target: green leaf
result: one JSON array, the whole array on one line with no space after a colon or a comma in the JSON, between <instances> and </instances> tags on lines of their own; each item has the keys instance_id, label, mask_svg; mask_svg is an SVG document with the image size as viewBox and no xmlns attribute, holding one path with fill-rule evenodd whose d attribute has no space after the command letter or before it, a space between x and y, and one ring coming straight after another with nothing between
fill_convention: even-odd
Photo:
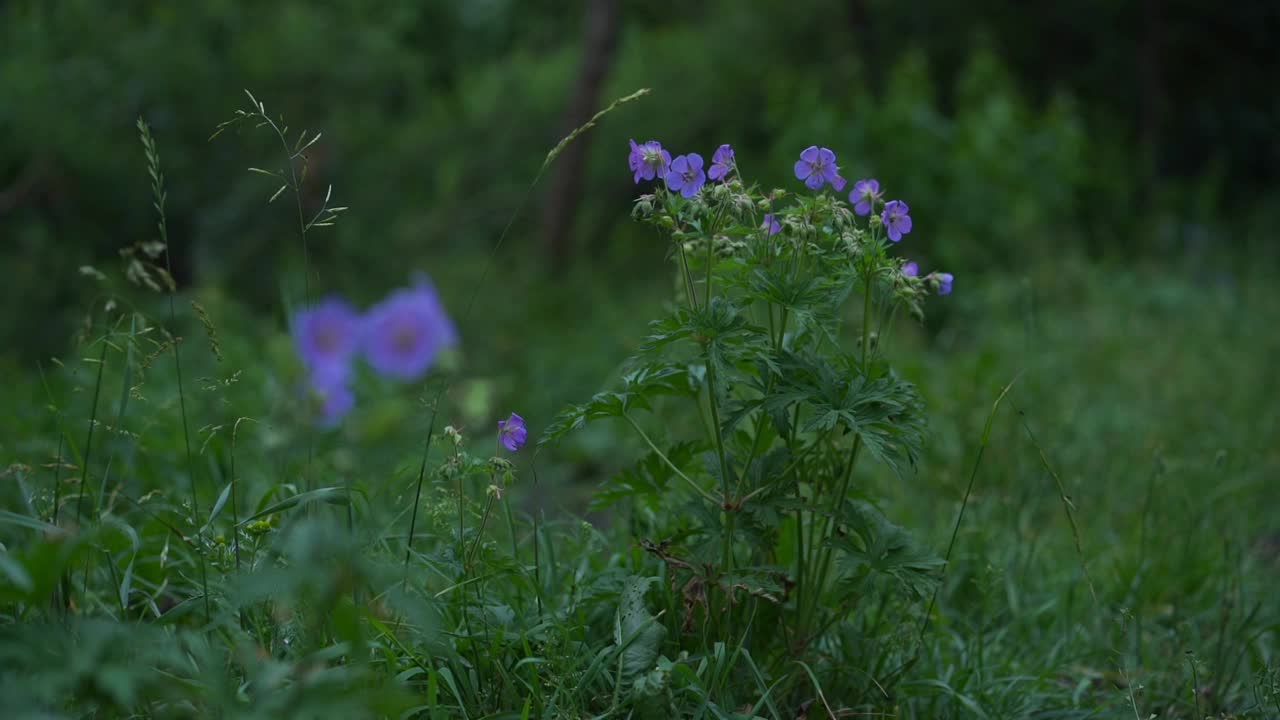
<instances>
[{"instance_id":1,"label":"green leaf","mask_svg":"<svg viewBox=\"0 0 1280 720\"><path fill-rule=\"evenodd\" d=\"M617 681L622 689L628 689L638 677L654 668L666 630L648 610L645 603L645 595L648 589L658 579L653 577L631 577L628 581L621 595L615 618L614 641L619 651Z\"/></svg>"},{"instance_id":2,"label":"green leaf","mask_svg":"<svg viewBox=\"0 0 1280 720\"><path fill-rule=\"evenodd\" d=\"M68 533L61 528L35 518L5 510L0 510L0 524L7 524L40 531L54 535L64 535Z\"/></svg>"},{"instance_id":3,"label":"green leaf","mask_svg":"<svg viewBox=\"0 0 1280 720\"><path fill-rule=\"evenodd\" d=\"M893 579L917 599L927 597L938 580L944 562L916 541L905 529L892 523L874 506L864 501L853 501L842 506L839 517L848 534L832 538L828 543L845 555L843 566L845 574L842 584L846 588L857 585L871 575L882 575Z\"/></svg>"},{"instance_id":4,"label":"green leaf","mask_svg":"<svg viewBox=\"0 0 1280 720\"><path fill-rule=\"evenodd\" d=\"M298 494L277 502L242 520L237 527L243 526L262 517L282 512L297 506L318 502L337 505L346 505L350 503L350 497L345 487L326 487Z\"/></svg>"},{"instance_id":5,"label":"green leaf","mask_svg":"<svg viewBox=\"0 0 1280 720\"><path fill-rule=\"evenodd\" d=\"M209 529L224 507L230 495L233 479L224 488L217 499L210 513L208 520L199 532L203 533Z\"/></svg>"},{"instance_id":6,"label":"green leaf","mask_svg":"<svg viewBox=\"0 0 1280 720\"><path fill-rule=\"evenodd\" d=\"M634 409L652 409L651 400L657 397L675 395L691 395L694 391L689 380L689 371L687 367L669 363L647 363L625 374L622 379L623 390L598 393L586 404L572 406L561 412L544 432L539 445L557 441L565 435L595 420L620 417Z\"/></svg>"}]
</instances>

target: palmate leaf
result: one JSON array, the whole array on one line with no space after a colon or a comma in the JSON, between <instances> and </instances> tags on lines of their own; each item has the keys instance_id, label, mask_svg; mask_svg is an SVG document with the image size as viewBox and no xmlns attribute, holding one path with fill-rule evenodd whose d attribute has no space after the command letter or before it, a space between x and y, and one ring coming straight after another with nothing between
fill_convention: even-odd
<instances>
[{"instance_id":1,"label":"palmate leaf","mask_svg":"<svg viewBox=\"0 0 1280 720\"><path fill-rule=\"evenodd\" d=\"M656 507L675 475L671 468L657 453L651 451L646 454L631 468L625 470L609 480L594 494L590 506L591 510L602 510L627 499L641 501ZM691 473L699 453L705 449L698 443L687 441L675 444L665 452L670 462L687 474Z\"/></svg>"},{"instance_id":2,"label":"palmate leaf","mask_svg":"<svg viewBox=\"0 0 1280 720\"><path fill-rule=\"evenodd\" d=\"M847 532L830 540L828 544L843 553L841 589L844 593L856 591L859 585L876 576L892 578L916 599L927 598L938 580L943 561L922 545L903 528L890 522L876 507L864 501L850 501L842 506L840 513L841 524Z\"/></svg>"},{"instance_id":3,"label":"palmate leaf","mask_svg":"<svg viewBox=\"0 0 1280 720\"><path fill-rule=\"evenodd\" d=\"M891 374L883 366L872 369L879 375L871 377L861 374L849 359L841 366L834 365L824 359L792 354L782 361L783 379L779 396L801 399L810 409L809 418L802 431L825 431L842 427L857 435L870 453L896 470L904 460L914 466L923 440L924 420L922 403L913 385Z\"/></svg>"},{"instance_id":4,"label":"palmate leaf","mask_svg":"<svg viewBox=\"0 0 1280 720\"><path fill-rule=\"evenodd\" d=\"M626 413L635 409L651 409L651 398L662 396L693 394L695 386L691 384L689 368L670 363L655 362L643 365L625 374L622 389L617 391L606 391L598 393L587 403L571 406L560 413L544 433L538 444L543 445L560 439L571 431L582 428L589 422L601 419L622 417Z\"/></svg>"},{"instance_id":5,"label":"palmate leaf","mask_svg":"<svg viewBox=\"0 0 1280 720\"><path fill-rule=\"evenodd\" d=\"M758 355L765 360L770 354L767 330L750 322L740 305L728 297L714 297L709 305L693 310L681 308L669 316L650 325L650 334L640 348L641 355L653 355L682 340L691 340L701 347L698 354L707 356L719 372L738 362Z\"/></svg>"}]
</instances>

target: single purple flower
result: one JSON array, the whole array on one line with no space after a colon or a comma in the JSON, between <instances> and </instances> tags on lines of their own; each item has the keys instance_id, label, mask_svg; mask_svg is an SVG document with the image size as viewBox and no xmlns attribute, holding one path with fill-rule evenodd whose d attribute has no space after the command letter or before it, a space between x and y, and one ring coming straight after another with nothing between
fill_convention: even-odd
<instances>
[{"instance_id":1,"label":"single purple flower","mask_svg":"<svg viewBox=\"0 0 1280 720\"><path fill-rule=\"evenodd\" d=\"M887 230L888 238L894 242L899 242L904 235L909 234L913 226L909 214L909 207L905 202L894 200L886 203L882 221Z\"/></svg>"},{"instance_id":2,"label":"single purple flower","mask_svg":"<svg viewBox=\"0 0 1280 720\"><path fill-rule=\"evenodd\" d=\"M298 311L293 318L293 333L298 353L305 367L311 372L322 371L327 373L344 372L359 344L361 329L361 317L347 302L337 298L328 298L312 306Z\"/></svg>"},{"instance_id":3,"label":"single purple flower","mask_svg":"<svg viewBox=\"0 0 1280 720\"><path fill-rule=\"evenodd\" d=\"M947 295L951 293L953 284L954 276L950 273L937 273L936 275L938 283L938 295Z\"/></svg>"},{"instance_id":4,"label":"single purple flower","mask_svg":"<svg viewBox=\"0 0 1280 720\"><path fill-rule=\"evenodd\" d=\"M807 187L814 190L818 190L826 183L831 183L839 192L845 185L845 180L838 175L838 168L834 152L827 148L820 148L816 146L810 146L803 151L794 166L795 177L804 181Z\"/></svg>"},{"instance_id":5,"label":"single purple flower","mask_svg":"<svg viewBox=\"0 0 1280 720\"><path fill-rule=\"evenodd\" d=\"M762 226L763 229L767 229L767 234L770 236L777 234L781 230L781 226L779 222L773 214L765 214Z\"/></svg>"},{"instance_id":6,"label":"single purple flower","mask_svg":"<svg viewBox=\"0 0 1280 720\"><path fill-rule=\"evenodd\" d=\"M498 421L499 435L499 441L508 451L515 452L523 446L527 439L527 429L524 419L519 415L513 412L508 419Z\"/></svg>"},{"instance_id":7,"label":"single purple flower","mask_svg":"<svg viewBox=\"0 0 1280 720\"><path fill-rule=\"evenodd\" d=\"M354 395L350 389L346 372L324 370L312 373L310 380L310 391L315 402L317 424L330 428L337 426L346 415L353 409L355 402Z\"/></svg>"},{"instance_id":8,"label":"single purple flower","mask_svg":"<svg viewBox=\"0 0 1280 720\"><path fill-rule=\"evenodd\" d=\"M918 264L914 261L908 261L903 265L902 270L903 275L909 277L918 277Z\"/></svg>"},{"instance_id":9,"label":"single purple flower","mask_svg":"<svg viewBox=\"0 0 1280 720\"><path fill-rule=\"evenodd\" d=\"M416 379L426 372L440 350L457 342L457 334L431 284L423 277L413 287L396 290L368 312L364 337L364 353L371 366L382 375L406 381Z\"/></svg>"},{"instance_id":10,"label":"single purple flower","mask_svg":"<svg viewBox=\"0 0 1280 720\"><path fill-rule=\"evenodd\" d=\"M685 198L692 198L706 182L706 174L703 169L704 160L698 153L690 153L686 155L677 156L671 163L670 168L665 178L668 190L677 191Z\"/></svg>"},{"instance_id":11,"label":"single purple flower","mask_svg":"<svg viewBox=\"0 0 1280 720\"><path fill-rule=\"evenodd\" d=\"M652 180L656 177L665 178L672 160L669 152L664 149L658 141L652 140L638 146L634 140L630 140L629 166L634 174L634 181L637 185L643 180Z\"/></svg>"},{"instance_id":12,"label":"single purple flower","mask_svg":"<svg viewBox=\"0 0 1280 720\"><path fill-rule=\"evenodd\" d=\"M729 144L722 144L714 153L712 159L712 164L707 173L708 177L712 180L720 181L726 179L733 167L734 163L734 151Z\"/></svg>"},{"instance_id":13,"label":"single purple flower","mask_svg":"<svg viewBox=\"0 0 1280 720\"><path fill-rule=\"evenodd\" d=\"M872 212L876 204L882 200L880 185L876 179L864 179L856 182L849 196L849 202L854 204L854 210L857 215L866 216Z\"/></svg>"}]
</instances>

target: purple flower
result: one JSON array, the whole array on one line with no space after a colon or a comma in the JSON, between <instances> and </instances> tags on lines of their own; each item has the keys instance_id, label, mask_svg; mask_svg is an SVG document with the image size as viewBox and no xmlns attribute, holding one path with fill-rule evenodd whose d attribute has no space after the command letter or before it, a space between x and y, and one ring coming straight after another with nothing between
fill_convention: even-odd
<instances>
[{"instance_id":1,"label":"purple flower","mask_svg":"<svg viewBox=\"0 0 1280 720\"><path fill-rule=\"evenodd\" d=\"M520 449L525 443L527 439L527 429L524 419L519 415L513 412L508 419L498 421L499 435L499 442L509 451L514 452Z\"/></svg>"},{"instance_id":2,"label":"purple flower","mask_svg":"<svg viewBox=\"0 0 1280 720\"><path fill-rule=\"evenodd\" d=\"M938 284L938 295L947 295L951 293L954 279L953 275L949 273L936 273L936 276Z\"/></svg>"},{"instance_id":3,"label":"purple flower","mask_svg":"<svg viewBox=\"0 0 1280 720\"><path fill-rule=\"evenodd\" d=\"M775 235L782 229L780 224L773 214L765 214L762 228L767 229L769 236Z\"/></svg>"},{"instance_id":4,"label":"purple flower","mask_svg":"<svg viewBox=\"0 0 1280 720\"><path fill-rule=\"evenodd\" d=\"M854 212L861 216L866 216L872 212L876 203L881 202L882 194L880 190L880 185L876 179L864 179L856 182L849 196L849 202L854 204Z\"/></svg>"},{"instance_id":5,"label":"purple flower","mask_svg":"<svg viewBox=\"0 0 1280 720\"><path fill-rule=\"evenodd\" d=\"M293 318L293 333L298 353L305 367L312 372L338 373L345 371L359 344L361 328L361 317L347 302L337 298L328 298L310 307L298 311Z\"/></svg>"},{"instance_id":6,"label":"purple flower","mask_svg":"<svg viewBox=\"0 0 1280 720\"><path fill-rule=\"evenodd\" d=\"M903 275L909 277L918 277L918 264L914 261L908 261L903 265L902 270Z\"/></svg>"},{"instance_id":7,"label":"purple flower","mask_svg":"<svg viewBox=\"0 0 1280 720\"><path fill-rule=\"evenodd\" d=\"M661 144L655 140L648 141L642 145L637 145L634 140L630 140L629 166L634 174L634 181L637 185L642 180L652 180L656 177L665 177L671 162L670 153L662 148Z\"/></svg>"},{"instance_id":8,"label":"purple flower","mask_svg":"<svg viewBox=\"0 0 1280 720\"><path fill-rule=\"evenodd\" d=\"M706 182L706 174L703 170L704 159L697 153L690 153L686 155L677 156L671 163L670 168L665 178L667 186L671 191L678 191L684 198L692 198Z\"/></svg>"},{"instance_id":9,"label":"purple flower","mask_svg":"<svg viewBox=\"0 0 1280 720\"><path fill-rule=\"evenodd\" d=\"M414 287L396 290L369 312L366 320L364 352L371 366L382 375L402 380L413 380L425 373L441 349L457 342L457 334L429 281L425 277L418 280Z\"/></svg>"},{"instance_id":10,"label":"purple flower","mask_svg":"<svg viewBox=\"0 0 1280 720\"><path fill-rule=\"evenodd\" d=\"M327 370L312 373L310 379L310 391L316 403L316 421L319 425L330 428L337 426L341 421L354 407L355 399L349 387L347 373Z\"/></svg>"},{"instance_id":11,"label":"purple flower","mask_svg":"<svg viewBox=\"0 0 1280 720\"><path fill-rule=\"evenodd\" d=\"M910 232L912 228L912 222L909 214L909 207L905 202L894 200L886 203L882 221L887 230L888 238L894 242L900 241L902 237Z\"/></svg>"},{"instance_id":12,"label":"purple flower","mask_svg":"<svg viewBox=\"0 0 1280 720\"><path fill-rule=\"evenodd\" d=\"M834 152L827 148L819 148L815 146L811 146L803 151L794 166L795 177L804 181L807 187L814 190L818 190L826 183L830 183L837 191L842 190L846 183L845 179L839 176Z\"/></svg>"},{"instance_id":13,"label":"purple flower","mask_svg":"<svg viewBox=\"0 0 1280 720\"><path fill-rule=\"evenodd\" d=\"M722 144L714 153L712 159L712 164L707 173L708 177L712 180L720 181L726 179L733 167L734 161L734 152L732 148L729 144Z\"/></svg>"}]
</instances>

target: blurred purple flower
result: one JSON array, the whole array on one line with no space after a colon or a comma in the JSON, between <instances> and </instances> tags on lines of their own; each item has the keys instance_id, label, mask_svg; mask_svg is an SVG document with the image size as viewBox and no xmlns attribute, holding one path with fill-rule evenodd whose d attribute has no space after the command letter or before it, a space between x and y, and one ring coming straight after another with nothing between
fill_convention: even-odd
<instances>
[{"instance_id":1,"label":"blurred purple flower","mask_svg":"<svg viewBox=\"0 0 1280 720\"><path fill-rule=\"evenodd\" d=\"M949 273L937 273L936 276L938 283L938 295L947 295L951 293L954 279L953 275Z\"/></svg>"},{"instance_id":2,"label":"blurred purple flower","mask_svg":"<svg viewBox=\"0 0 1280 720\"><path fill-rule=\"evenodd\" d=\"M312 306L298 311L293 318L293 332L297 351L305 367L311 372L338 373L345 371L359 344L362 324L359 314L346 302L338 298L328 298Z\"/></svg>"},{"instance_id":3,"label":"blurred purple flower","mask_svg":"<svg viewBox=\"0 0 1280 720\"><path fill-rule=\"evenodd\" d=\"M367 313L364 337L364 352L371 366L382 375L401 380L413 380L425 373L441 349L456 343L457 334L430 282L423 276L413 287L396 290Z\"/></svg>"},{"instance_id":4,"label":"blurred purple flower","mask_svg":"<svg viewBox=\"0 0 1280 720\"><path fill-rule=\"evenodd\" d=\"M325 370L311 373L310 382L310 391L316 403L317 414L316 421L322 426L330 428L337 426L341 421L354 407L355 398L348 384L348 372L342 371Z\"/></svg>"},{"instance_id":5,"label":"blurred purple flower","mask_svg":"<svg viewBox=\"0 0 1280 720\"><path fill-rule=\"evenodd\" d=\"M876 203L882 199L882 194L880 190L880 185L876 179L864 179L856 182L849 196L849 202L854 204L854 212L861 216L866 216L872 212Z\"/></svg>"},{"instance_id":6,"label":"blurred purple flower","mask_svg":"<svg viewBox=\"0 0 1280 720\"><path fill-rule=\"evenodd\" d=\"M902 237L910 232L912 228L912 221L909 215L909 207L905 202L894 200L886 203L882 221L887 230L888 238L894 242L900 241Z\"/></svg>"},{"instance_id":7,"label":"blurred purple flower","mask_svg":"<svg viewBox=\"0 0 1280 720\"><path fill-rule=\"evenodd\" d=\"M509 451L514 452L520 449L525 443L527 439L527 429L524 419L519 415L513 412L508 419L498 421L499 435L499 442Z\"/></svg>"},{"instance_id":8,"label":"blurred purple flower","mask_svg":"<svg viewBox=\"0 0 1280 720\"><path fill-rule=\"evenodd\" d=\"M734 162L734 151L729 144L722 144L714 153L712 159L712 164L707 173L708 177L712 180L724 180L728 175L732 169Z\"/></svg>"},{"instance_id":9,"label":"blurred purple flower","mask_svg":"<svg viewBox=\"0 0 1280 720\"><path fill-rule=\"evenodd\" d=\"M781 226L779 222L773 214L765 214L762 228L767 229L768 235L771 236L776 234L781 230Z\"/></svg>"},{"instance_id":10,"label":"blurred purple flower","mask_svg":"<svg viewBox=\"0 0 1280 720\"><path fill-rule=\"evenodd\" d=\"M914 261L908 261L903 265L902 270L903 275L910 277L918 277L918 264Z\"/></svg>"},{"instance_id":11,"label":"blurred purple flower","mask_svg":"<svg viewBox=\"0 0 1280 720\"><path fill-rule=\"evenodd\" d=\"M671 156L669 152L663 149L658 141L652 140L638 146L634 140L630 140L629 166L634 174L634 182L637 184L643 180L652 180L656 177L665 178L671 163Z\"/></svg>"},{"instance_id":12,"label":"blurred purple flower","mask_svg":"<svg viewBox=\"0 0 1280 720\"><path fill-rule=\"evenodd\" d=\"M678 191L684 198L692 198L706 182L706 174L703 169L704 160L698 153L690 153L686 155L677 156L672 162L665 179L668 188L672 191Z\"/></svg>"},{"instance_id":13,"label":"blurred purple flower","mask_svg":"<svg viewBox=\"0 0 1280 720\"><path fill-rule=\"evenodd\" d=\"M845 179L839 176L835 153L827 148L820 148L816 146L810 146L803 151L794 166L795 177L804 181L807 187L814 190L820 189L825 183L829 183L838 191L842 190L846 183Z\"/></svg>"}]
</instances>

